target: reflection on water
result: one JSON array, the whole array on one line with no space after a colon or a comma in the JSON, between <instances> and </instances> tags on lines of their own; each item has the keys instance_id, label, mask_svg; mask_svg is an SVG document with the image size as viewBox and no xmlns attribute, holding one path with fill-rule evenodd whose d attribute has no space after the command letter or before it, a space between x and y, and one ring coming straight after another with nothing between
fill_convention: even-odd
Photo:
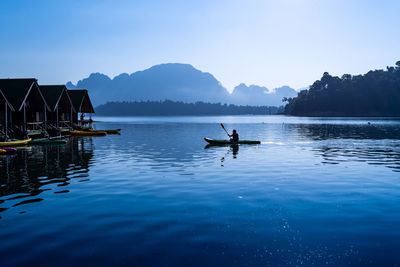
<instances>
[{"instance_id":1,"label":"reflection on water","mask_svg":"<svg viewBox=\"0 0 400 267\"><path fill-rule=\"evenodd\" d=\"M389 139L400 140L400 128L398 124L392 125L390 124L386 125L375 125L366 123L364 124L289 124L289 129L294 128L299 132L299 134L315 140L338 139L361 139L378 140Z\"/></svg>"},{"instance_id":2,"label":"reflection on water","mask_svg":"<svg viewBox=\"0 0 400 267\"><path fill-rule=\"evenodd\" d=\"M296 118L273 116L237 117L202 117L124 118L119 122L108 122L95 125L98 129L122 128L120 136L70 139L64 146L36 146L19 149L15 156L0 159L0 266L71 266L78 262L82 265L111 266L123 265L134 266L230 265L267 266L320 266L324 265L341 266L390 266L400 262L398 251L400 244L400 186L398 173L400 160L400 122L395 120ZM261 145L250 145L205 147L204 137L223 139L227 136L220 126L221 121L228 130L237 129L242 139L261 140Z\"/></svg>"},{"instance_id":3,"label":"reflection on water","mask_svg":"<svg viewBox=\"0 0 400 267\"><path fill-rule=\"evenodd\" d=\"M211 145L209 144L205 146L205 149L216 148L221 147L225 147L229 148L227 154L227 155L231 153L233 157L233 158L237 158L237 155L239 151L239 146L238 144L224 145ZM222 162L225 157L224 157L221 160Z\"/></svg>"},{"instance_id":4,"label":"reflection on water","mask_svg":"<svg viewBox=\"0 0 400 267\"><path fill-rule=\"evenodd\" d=\"M239 151L239 146L238 144L224 145L211 145L209 144L205 146L205 149L209 149L225 147L227 148L227 151L225 155L221 157L221 167L223 167L224 166L225 158L229 156L231 154L233 159L236 159Z\"/></svg>"},{"instance_id":5,"label":"reflection on water","mask_svg":"<svg viewBox=\"0 0 400 267\"><path fill-rule=\"evenodd\" d=\"M400 143L393 143L393 147L388 147L389 144L387 142L385 145L373 144L371 146L365 147L365 145L358 143L352 143L348 148L346 145L340 146L322 146L313 150L318 154L320 154L323 159L322 163L333 164L338 164L341 162L350 161L365 162L369 164L378 165L383 165L391 169L395 172L400 172Z\"/></svg>"},{"instance_id":6,"label":"reflection on water","mask_svg":"<svg viewBox=\"0 0 400 267\"><path fill-rule=\"evenodd\" d=\"M44 200L39 196L42 192L50 190L48 187L53 184L56 186L53 190L55 194L68 193L68 186L73 178L81 182L87 179L93 153L93 143L91 139L70 139L66 145L36 146L19 148L16 155L6 156L0 157L0 182L1 188L0 197L1 211L7 210L8 208L41 201Z\"/></svg>"},{"instance_id":7,"label":"reflection on water","mask_svg":"<svg viewBox=\"0 0 400 267\"><path fill-rule=\"evenodd\" d=\"M291 125L290 128L294 128L298 131L300 136L303 136L314 141L313 151L322 157L322 163L331 164L339 164L342 162L350 161L365 162L369 164L383 165L391 169L395 172L400 172L400 127L397 125L373 125L368 123L361 125L319 124L309 124Z\"/></svg>"}]
</instances>

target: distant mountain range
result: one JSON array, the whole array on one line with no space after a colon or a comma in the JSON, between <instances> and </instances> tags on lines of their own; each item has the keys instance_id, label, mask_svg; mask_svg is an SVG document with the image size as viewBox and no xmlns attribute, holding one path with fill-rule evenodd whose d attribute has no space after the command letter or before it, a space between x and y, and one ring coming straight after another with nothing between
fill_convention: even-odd
<instances>
[{"instance_id":1,"label":"distant mountain range","mask_svg":"<svg viewBox=\"0 0 400 267\"><path fill-rule=\"evenodd\" d=\"M148 69L130 74L124 73L117 76L112 79L106 75L99 73L93 73L87 78L81 80L75 85L70 82L66 84L67 88L72 89L88 89L93 102L95 106L99 105L112 101L161 101L168 100L192 103L199 101L211 103L224 103L240 105L265 106L282 106L282 97L293 97L297 95L296 91L288 86L284 86L271 91L264 87L254 85L248 86L241 84L234 89L231 95L213 75L196 69L189 64L169 63L154 66Z\"/></svg>"},{"instance_id":2,"label":"distant mountain range","mask_svg":"<svg viewBox=\"0 0 400 267\"><path fill-rule=\"evenodd\" d=\"M247 86L243 83L236 87L235 87L230 97L229 102L230 103L238 105L245 105L260 106L264 105L269 106L279 106L283 105L282 101L283 97L293 97L297 96L297 92L292 88L288 86L284 86L276 89L272 91L270 91L265 87L254 85Z\"/></svg>"}]
</instances>

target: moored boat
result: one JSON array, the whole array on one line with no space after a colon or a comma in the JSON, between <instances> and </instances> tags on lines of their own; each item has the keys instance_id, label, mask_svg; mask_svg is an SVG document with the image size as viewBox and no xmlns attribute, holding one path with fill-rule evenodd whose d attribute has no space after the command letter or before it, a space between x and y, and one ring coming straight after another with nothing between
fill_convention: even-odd
<instances>
[{"instance_id":1,"label":"moored boat","mask_svg":"<svg viewBox=\"0 0 400 267\"><path fill-rule=\"evenodd\" d=\"M44 144L65 144L68 142L64 139L35 139L37 140L32 140L28 143L31 144L35 144L39 145Z\"/></svg>"},{"instance_id":2,"label":"moored boat","mask_svg":"<svg viewBox=\"0 0 400 267\"><path fill-rule=\"evenodd\" d=\"M20 146L27 145L32 139L30 138L28 139L20 140L16 140L4 142L0 142L0 147L7 147Z\"/></svg>"},{"instance_id":3,"label":"moored boat","mask_svg":"<svg viewBox=\"0 0 400 267\"><path fill-rule=\"evenodd\" d=\"M83 131L73 130L75 131L70 131L70 134L74 136L104 136L108 134L104 131Z\"/></svg>"},{"instance_id":4,"label":"moored boat","mask_svg":"<svg viewBox=\"0 0 400 267\"><path fill-rule=\"evenodd\" d=\"M106 132L108 134L120 134L121 129L107 130L100 130L90 129L87 131L92 132Z\"/></svg>"},{"instance_id":5,"label":"moored boat","mask_svg":"<svg viewBox=\"0 0 400 267\"><path fill-rule=\"evenodd\" d=\"M208 138L204 138L205 141L212 145L228 145L245 144L261 144L261 142L256 140L239 140L239 142L233 142L229 140L217 140Z\"/></svg>"},{"instance_id":6,"label":"moored boat","mask_svg":"<svg viewBox=\"0 0 400 267\"><path fill-rule=\"evenodd\" d=\"M16 152L16 149L11 147L0 147L0 154L10 154Z\"/></svg>"}]
</instances>

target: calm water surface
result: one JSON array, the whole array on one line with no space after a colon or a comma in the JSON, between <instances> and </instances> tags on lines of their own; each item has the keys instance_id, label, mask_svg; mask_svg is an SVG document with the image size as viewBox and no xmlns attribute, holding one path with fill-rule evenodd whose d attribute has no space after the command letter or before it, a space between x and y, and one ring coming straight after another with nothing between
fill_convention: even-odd
<instances>
[{"instance_id":1,"label":"calm water surface","mask_svg":"<svg viewBox=\"0 0 400 267\"><path fill-rule=\"evenodd\" d=\"M135 265L176 266L191 265L276 266L311 265L346 266L400 266L400 120L393 119L327 118L295 118L275 116L231 117L156 117L96 118L104 122L94 125L98 129L122 128L122 134L93 138L71 138L66 145L21 147L15 156L0 156L0 266L60 266L93 265L98 266ZM225 139L226 135L219 125L222 121L228 129L237 129L242 139L255 139L263 141L261 145L249 146L205 148L203 137Z\"/></svg>"}]
</instances>

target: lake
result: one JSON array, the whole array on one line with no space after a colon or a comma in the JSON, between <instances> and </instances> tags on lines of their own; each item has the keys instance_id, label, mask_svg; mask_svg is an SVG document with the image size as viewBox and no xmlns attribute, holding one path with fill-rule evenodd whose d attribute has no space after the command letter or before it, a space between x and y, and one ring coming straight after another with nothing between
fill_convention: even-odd
<instances>
[{"instance_id":1,"label":"lake","mask_svg":"<svg viewBox=\"0 0 400 267\"><path fill-rule=\"evenodd\" d=\"M66 145L56 145L21 147L14 156L0 156L0 266L71 266L80 265L109 266L182 266L186 265L207 266L313 266L387 266L400 265L400 120L392 118L301 118L278 116L226 116L222 117L129 117L117 118L97 117L96 129L122 128L121 134L102 137L70 138ZM261 140L261 145L245 145L207 148L203 137L226 139L226 135L220 126L221 121L228 130L237 129L241 139Z\"/></svg>"}]
</instances>

